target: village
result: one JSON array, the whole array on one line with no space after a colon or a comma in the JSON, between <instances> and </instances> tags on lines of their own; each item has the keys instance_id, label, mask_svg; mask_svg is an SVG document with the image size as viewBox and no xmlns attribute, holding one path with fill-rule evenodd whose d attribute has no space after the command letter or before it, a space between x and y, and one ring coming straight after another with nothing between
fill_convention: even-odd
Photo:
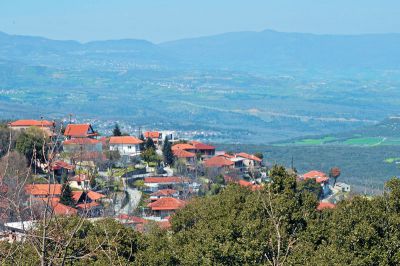
<instances>
[{"instance_id":1,"label":"village","mask_svg":"<svg viewBox=\"0 0 400 266\"><path fill-rule=\"evenodd\" d=\"M268 158L264 158L262 153L250 154L243 152L220 151L215 146L195 140L182 139L173 131L145 131L136 136L125 135L116 124L112 136L104 136L97 132L93 124L68 124L63 127L53 121L41 120L19 120L8 123L7 127L16 132L22 132L34 129L42 134L48 144L44 160L33 159L34 177L30 183L24 184L23 190L26 196L25 201L38 210L44 210L54 216L80 216L89 219L98 219L102 217L110 217L140 232L145 232L148 224L156 224L165 229L170 228L170 217L194 198L215 195L232 182L256 192L270 182L269 175ZM313 192L317 193L320 201L318 209L335 208L336 203L346 198L351 190L349 185L335 180L340 176L340 168L334 167L329 174L310 169L308 173L298 173L293 169L287 169L294 173L299 181L306 181ZM28 224L32 224L32 220L18 221L3 213L2 218L4 226L3 231L19 232ZM6 192L9 188L2 184L1 193Z\"/></svg>"}]
</instances>

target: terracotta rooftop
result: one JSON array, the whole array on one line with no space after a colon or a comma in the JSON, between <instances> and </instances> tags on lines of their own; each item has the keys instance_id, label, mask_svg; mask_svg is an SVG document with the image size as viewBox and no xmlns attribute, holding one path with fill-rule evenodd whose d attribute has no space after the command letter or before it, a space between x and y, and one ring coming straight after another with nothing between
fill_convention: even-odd
<instances>
[{"instance_id":1,"label":"terracotta rooftop","mask_svg":"<svg viewBox=\"0 0 400 266\"><path fill-rule=\"evenodd\" d=\"M304 180L311 179L315 179L317 183L322 183L328 181L329 179L325 173L318 171L314 170L312 171L311 171L302 175L302 177Z\"/></svg>"},{"instance_id":2,"label":"terracotta rooftop","mask_svg":"<svg viewBox=\"0 0 400 266\"><path fill-rule=\"evenodd\" d=\"M161 198L153 202L148 204L148 207L152 209L153 211L158 210L174 210L179 209L185 206L186 202L183 201L175 198L167 197L165 198Z\"/></svg>"},{"instance_id":3,"label":"terracotta rooftop","mask_svg":"<svg viewBox=\"0 0 400 266\"><path fill-rule=\"evenodd\" d=\"M194 149L201 150L214 150L217 148L214 146L206 144L196 141L191 141L190 144L191 144L196 148Z\"/></svg>"},{"instance_id":4,"label":"terracotta rooftop","mask_svg":"<svg viewBox=\"0 0 400 266\"><path fill-rule=\"evenodd\" d=\"M63 141L63 145L95 145L99 143L101 143L101 141L94 139L83 137L85 138L75 138Z\"/></svg>"},{"instance_id":5,"label":"terracotta rooftop","mask_svg":"<svg viewBox=\"0 0 400 266\"><path fill-rule=\"evenodd\" d=\"M168 189L161 189L163 190L159 190L149 195L154 196L170 196L178 192L176 191L178 190Z\"/></svg>"},{"instance_id":6,"label":"terracotta rooftop","mask_svg":"<svg viewBox=\"0 0 400 266\"><path fill-rule=\"evenodd\" d=\"M14 127L28 127L32 126L41 127L54 127L55 125L55 123L51 121L43 120L19 120L9 123L9 126Z\"/></svg>"},{"instance_id":7,"label":"terracotta rooftop","mask_svg":"<svg viewBox=\"0 0 400 266\"><path fill-rule=\"evenodd\" d=\"M44 198L38 199L38 203L42 205L43 206L49 206L53 211L55 215L75 215L77 214L77 210L76 209L69 206L67 206L59 202L60 199L57 196L56 198L52 197L53 198Z\"/></svg>"},{"instance_id":8,"label":"terracotta rooftop","mask_svg":"<svg viewBox=\"0 0 400 266\"><path fill-rule=\"evenodd\" d=\"M175 157L180 158L192 158L196 156L196 154L191 152L189 152L185 150L178 149L174 149L172 150Z\"/></svg>"},{"instance_id":9,"label":"terracotta rooftop","mask_svg":"<svg viewBox=\"0 0 400 266\"><path fill-rule=\"evenodd\" d=\"M27 194L35 196L39 196L56 195L61 195L62 189L62 185L60 184L30 184L25 186L25 190Z\"/></svg>"},{"instance_id":10,"label":"terracotta rooftop","mask_svg":"<svg viewBox=\"0 0 400 266\"><path fill-rule=\"evenodd\" d=\"M171 149L174 151L175 150L195 150L195 147L192 145L185 143L181 143L173 145Z\"/></svg>"},{"instance_id":11,"label":"terracotta rooftop","mask_svg":"<svg viewBox=\"0 0 400 266\"><path fill-rule=\"evenodd\" d=\"M262 162L263 161L259 158L253 155L242 152L235 155L246 159L253 160L258 162Z\"/></svg>"},{"instance_id":12,"label":"terracotta rooftop","mask_svg":"<svg viewBox=\"0 0 400 266\"><path fill-rule=\"evenodd\" d=\"M233 164L235 163L228 159L223 156L215 156L209 159L204 162L205 167L211 168L212 167L223 167L235 165Z\"/></svg>"},{"instance_id":13,"label":"terracotta rooftop","mask_svg":"<svg viewBox=\"0 0 400 266\"><path fill-rule=\"evenodd\" d=\"M110 144L132 144L134 145L143 143L143 141L135 137L131 136L114 136L110 138Z\"/></svg>"},{"instance_id":14,"label":"terracotta rooftop","mask_svg":"<svg viewBox=\"0 0 400 266\"><path fill-rule=\"evenodd\" d=\"M91 179L85 174L78 174L68 180L71 181L81 182L83 181Z\"/></svg>"},{"instance_id":15,"label":"terracotta rooftop","mask_svg":"<svg viewBox=\"0 0 400 266\"><path fill-rule=\"evenodd\" d=\"M92 126L89 124L68 124L65 130L64 134L65 136L74 137L80 138L85 137L93 136L97 136L97 133L94 132Z\"/></svg>"},{"instance_id":16,"label":"terracotta rooftop","mask_svg":"<svg viewBox=\"0 0 400 266\"><path fill-rule=\"evenodd\" d=\"M318 206L317 205L317 210L330 209L332 209L336 207L336 205L332 203L328 202L320 202Z\"/></svg>"},{"instance_id":17,"label":"terracotta rooftop","mask_svg":"<svg viewBox=\"0 0 400 266\"><path fill-rule=\"evenodd\" d=\"M160 136L160 132L152 131L148 131L144 133L144 137L147 138L159 138Z\"/></svg>"},{"instance_id":18,"label":"terracotta rooftop","mask_svg":"<svg viewBox=\"0 0 400 266\"><path fill-rule=\"evenodd\" d=\"M97 202L93 201L89 203L86 202L86 203L77 204L76 207L80 209L90 209L94 207L100 206L101 205Z\"/></svg>"},{"instance_id":19,"label":"terracotta rooftop","mask_svg":"<svg viewBox=\"0 0 400 266\"><path fill-rule=\"evenodd\" d=\"M62 161L56 161L52 163L51 168L53 170L58 170L63 168L68 170L72 170L76 167L66 162Z\"/></svg>"},{"instance_id":20,"label":"terracotta rooftop","mask_svg":"<svg viewBox=\"0 0 400 266\"><path fill-rule=\"evenodd\" d=\"M102 198L106 197L106 196L100 193L93 191L90 190L86 192L88 197L89 198L94 201L95 201Z\"/></svg>"}]
</instances>

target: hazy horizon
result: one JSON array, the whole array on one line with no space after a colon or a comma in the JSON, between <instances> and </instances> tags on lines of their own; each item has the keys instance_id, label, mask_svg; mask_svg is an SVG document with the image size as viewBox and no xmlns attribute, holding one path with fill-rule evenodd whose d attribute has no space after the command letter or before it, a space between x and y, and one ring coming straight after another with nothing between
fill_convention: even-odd
<instances>
[{"instance_id":1,"label":"hazy horizon","mask_svg":"<svg viewBox=\"0 0 400 266\"><path fill-rule=\"evenodd\" d=\"M364 1L350 1L339 0L334 2L324 1L316 2L311 0L295 2L289 0L277 1L254 0L252 4L223 0L216 3L209 0L198 2L185 2L180 0L143 2L122 0L113 2L101 1L58 1L40 0L32 2L15 0L17 1L1 1L0 6L0 19L1 31L16 35L39 36L57 40L76 40L82 42L116 39L142 39L157 43L181 39L213 35L230 32L251 31L261 31L267 29L272 29L281 32L297 32L301 33L346 35L363 34L398 33L400 28L400 3L393 0L386 0L378 2L370 0Z\"/></svg>"}]
</instances>

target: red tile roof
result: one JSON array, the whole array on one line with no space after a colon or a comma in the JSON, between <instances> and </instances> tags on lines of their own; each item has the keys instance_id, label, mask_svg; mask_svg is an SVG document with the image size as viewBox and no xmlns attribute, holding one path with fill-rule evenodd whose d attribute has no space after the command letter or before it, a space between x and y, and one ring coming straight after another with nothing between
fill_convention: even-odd
<instances>
[{"instance_id":1,"label":"red tile roof","mask_svg":"<svg viewBox=\"0 0 400 266\"><path fill-rule=\"evenodd\" d=\"M183 181L183 179L179 177L148 177L144 178L144 183L175 183L179 183Z\"/></svg>"},{"instance_id":2,"label":"red tile roof","mask_svg":"<svg viewBox=\"0 0 400 266\"><path fill-rule=\"evenodd\" d=\"M154 202L148 204L148 207L152 209L153 211L158 210L174 210L179 209L185 206L186 202L183 201L175 198L167 197L165 198L161 198Z\"/></svg>"},{"instance_id":3,"label":"red tile roof","mask_svg":"<svg viewBox=\"0 0 400 266\"><path fill-rule=\"evenodd\" d=\"M235 163L228 159L223 156L215 156L209 159L204 162L204 166L209 168L214 167L223 167L235 165L233 164Z\"/></svg>"},{"instance_id":4,"label":"red tile roof","mask_svg":"<svg viewBox=\"0 0 400 266\"><path fill-rule=\"evenodd\" d=\"M65 136L83 138L81 137L97 136L97 133L92 133L93 130L90 124L68 124L65 130L64 134Z\"/></svg>"},{"instance_id":5,"label":"red tile roof","mask_svg":"<svg viewBox=\"0 0 400 266\"><path fill-rule=\"evenodd\" d=\"M196 156L196 154L191 152L186 151L186 150L177 149L173 150L175 149L172 150L175 157L180 158L192 158Z\"/></svg>"},{"instance_id":6,"label":"red tile roof","mask_svg":"<svg viewBox=\"0 0 400 266\"><path fill-rule=\"evenodd\" d=\"M318 206L317 205L317 210L330 209L332 209L336 207L336 205L332 203L326 202L320 202Z\"/></svg>"},{"instance_id":7,"label":"red tile roof","mask_svg":"<svg viewBox=\"0 0 400 266\"><path fill-rule=\"evenodd\" d=\"M134 144L139 144L143 143L143 141L135 137L131 136L114 136L110 138L110 144L131 144L136 145Z\"/></svg>"},{"instance_id":8,"label":"red tile roof","mask_svg":"<svg viewBox=\"0 0 400 266\"><path fill-rule=\"evenodd\" d=\"M172 146L172 150L195 150L195 147L192 145L185 143L178 143L180 144L176 144Z\"/></svg>"},{"instance_id":9,"label":"red tile roof","mask_svg":"<svg viewBox=\"0 0 400 266\"><path fill-rule=\"evenodd\" d=\"M75 167L75 166L63 161L56 161L52 163L51 168L53 170L58 170L62 168L69 170L73 170Z\"/></svg>"},{"instance_id":10,"label":"red tile roof","mask_svg":"<svg viewBox=\"0 0 400 266\"><path fill-rule=\"evenodd\" d=\"M178 190L168 189L161 189L163 190L159 190L149 195L154 196L170 196L178 192L176 191Z\"/></svg>"},{"instance_id":11,"label":"red tile roof","mask_svg":"<svg viewBox=\"0 0 400 266\"><path fill-rule=\"evenodd\" d=\"M93 201L89 203L86 202L86 203L77 204L76 207L80 209L90 209L94 207L100 206L101 205L97 202Z\"/></svg>"},{"instance_id":12,"label":"red tile roof","mask_svg":"<svg viewBox=\"0 0 400 266\"><path fill-rule=\"evenodd\" d=\"M120 214L117 218L117 219L122 220L124 220L125 223L129 222L135 224L143 224L148 223L148 220L146 220L140 217L135 216L131 216L127 214Z\"/></svg>"},{"instance_id":13,"label":"red tile roof","mask_svg":"<svg viewBox=\"0 0 400 266\"><path fill-rule=\"evenodd\" d=\"M32 126L41 127L53 127L55 126L55 122L44 120L19 120L9 123L9 126L14 127L28 127Z\"/></svg>"},{"instance_id":14,"label":"red tile roof","mask_svg":"<svg viewBox=\"0 0 400 266\"><path fill-rule=\"evenodd\" d=\"M101 143L101 141L94 139L83 137L85 138L76 138L68 140L65 140L63 143L63 145L95 145L99 143Z\"/></svg>"},{"instance_id":15,"label":"red tile roof","mask_svg":"<svg viewBox=\"0 0 400 266\"><path fill-rule=\"evenodd\" d=\"M95 201L102 198L106 197L106 196L100 193L93 191L90 190L85 193L87 193L87 197L94 201Z\"/></svg>"},{"instance_id":16,"label":"red tile roof","mask_svg":"<svg viewBox=\"0 0 400 266\"><path fill-rule=\"evenodd\" d=\"M41 204L48 204L48 205L53 211L55 215L75 215L77 214L77 210L76 209L69 206L67 206L59 202L60 199L58 198L42 198L38 200L42 201L41 202Z\"/></svg>"},{"instance_id":17,"label":"red tile roof","mask_svg":"<svg viewBox=\"0 0 400 266\"><path fill-rule=\"evenodd\" d=\"M83 193L83 191L72 191L72 197L75 202L78 202L80 199Z\"/></svg>"},{"instance_id":18,"label":"red tile roof","mask_svg":"<svg viewBox=\"0 0 400 266\"><path fill-rule=\"evenodd\" d=\"M262 189L262 186L260 185L253 184L250 182L243 180L239 180L237 183L241 186L250 188L253 191L257 190Z\"/></svg>"},{"instance_id":19,"label":"red tile roof","mask_svg":"<svg viewBox=\"0 0 400 266\"><path fill-rule=\"evenodd\" d=\"M191 144L198 150L215 150L216 148L215 146L209 145L196 141L191 141L190 144Z\"/></svg>"},{"instance_id":20,"label":"red tile roof","mask_svg":"<svg viewBox=\"0 0 400 266\"><path fill-rule=\"evenodd\" d=\"M25 186L25 190L27 194L35 196L46 196L50 195L54 196L55 195L61 195L62 189L62 185L60 184L30 184Z\"/></svg>"},{"instance_id":21,"label":"red tile roof","mask_svg":"<svg viewBox=\"0 0 400 266\"><path fill-rule=\"evenodd\" d=\"M160 136L160 132L150 131L148 131L144 133L144 137L147 138L159 138Z\"/></svg>"},{"instance_id":22,"label":"red tile roof","mask_svg":"<svg viewBox=\"0 0 400 266\"><path fill-rule=\"evenodd\" d=\"M318 171L314 170L307 173L303 174L303 176L302 176L304 180L311 179L315 179L317 183L322 183L328 181L329 179L326 175L325 173Z\"/></svg>"},{"instance_id":23,"label":"red tile roof","mask_svg":"<svg viewBox=\"0 0 400 266\"><path fill-rule=\"evenodd\" d=\"M262 162L263 161L259 158L253 155L242 152L237 154L236 155L236 156L251 160L253 160L258 162Z\"/></svg>"}]
</instances>

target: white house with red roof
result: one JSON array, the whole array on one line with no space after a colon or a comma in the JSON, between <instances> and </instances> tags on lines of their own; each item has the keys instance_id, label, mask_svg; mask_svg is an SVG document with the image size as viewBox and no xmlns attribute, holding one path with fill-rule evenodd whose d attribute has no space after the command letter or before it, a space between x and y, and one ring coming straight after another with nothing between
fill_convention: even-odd
<instances>
[{"instance_id":1,"label":"white house with red roof","mask_svg":"<svg viewBox=\"0 0 400 266\"><path fill-rule=\"evenodd\" d=\"M190 144L195 148L195 152L200 154L203 157L210 157L215 155L215 153L216 147L211 145L205 144L201 142L196 141L192 141L188 143Z\"/></svg>"},{"instance_id":2,"label":"white house with red roof","mask_svg":"<svg viewBox=\"0 0 400 266\"><path fill-rule=\"evenodd\" d=\"M150 200L153 201L157 200L161 198L168 197L178 198L179 196L179 192L177 190L171 189L162 189L160 190L159 190L150 194Z\"/></svg>"},{"instance_id":3,"label":"white house with red roof","mask_svg":"<svg viewBox=\"0 0 400 266\"><path fill-rule=\"evenodd\" d=\"M89 190L90 188L90 178L85 174L78 174L73 177L69 178L68 181L69 186L73 189L84 190Z\"/></svg>"},{"instance_id":4,"label":"white house with red roof","mask_svg":"<svg viewBox=\"0 0 400 266\"><path fill-rule=\"evenodd\" d=\"M300 175L300 179L303 180L315 179L316 183L320 184L323 190L323 195L325 196L329 194L330 193L329 182L329 177L324 173L320 171L314 170L311 171L306 173L302 175Z\"/></svg>"},{"instance_id":5,"label":"white house with red roof","mask_svg":"<svg viewBox=\"0 0 400 266\"><path fill-rule=\"evenodd\" d=\"M143 141L135 137L131 136L114 136L109 139L110 150L115 151L119 151L120 155L125 156L135 156L140 155L141 151L140 150L140 146L143 142Z\"/></svg>"},{"instance_id":6,"label":"white house with red roof","mask_svg":"<svg viewBox=\"0 0 400 266\"><path fill-rule=\"evenodd\" d=\"M235 157L244 159L243 160L243 163L245 167L260 167L263 160L251 154L247 154L247 153L242 152L240 153L235 154Z\"/></svg>"},{"instance_id":7,"label":"white house with red roof","mask_svg":"<svg viewBox=\"0 0 400 266\"><path fill-rule=\"evenodd\" d=\"M170 197L164 197L152 202L147 205L152 212L153 217L154 216L161 217L162 219L169 216L174 213L178 210L182 208L186 205L186 202L182 200Z\"/></svg>"},{"instance_id":8,"label":"white house with red roof","mask_svg":"<svg viewBox=\"0 0 400 266\"><path fill-rule=\"evenodd\" d=\"M92 152L102 152L102 146L103 146L102 142L96 139L83 137L85 138L76 138L68 139L63 142L63 150L68 153Z\"/></svg>"},{"instance_id":9,"label":"white house with red roof","mask_svg":"<svg viewBox=\"0 0 400 266\"><path fill-rule=\"evenodd\" d=\"M161 189L173 189L175 185L188 183L187 180L181 177L176 177L173 176L169 177L148 177L144 178L144 184L148 191L153 192L157 191Z\"/></svg>"},{"instance_id":10,"label":"white house with red roof","mask_svg":"<svg viewBox=\"0 0 400 266\"><path fill-rule=\"evenodd\" d=\"M25 130L31 127L34 127L42 129L46 134L47 136L51 137L55 135L55 123L54 121L42 120L18 120L8 123L8 127L14 130Z\"/></svg>"}]
</instances>

